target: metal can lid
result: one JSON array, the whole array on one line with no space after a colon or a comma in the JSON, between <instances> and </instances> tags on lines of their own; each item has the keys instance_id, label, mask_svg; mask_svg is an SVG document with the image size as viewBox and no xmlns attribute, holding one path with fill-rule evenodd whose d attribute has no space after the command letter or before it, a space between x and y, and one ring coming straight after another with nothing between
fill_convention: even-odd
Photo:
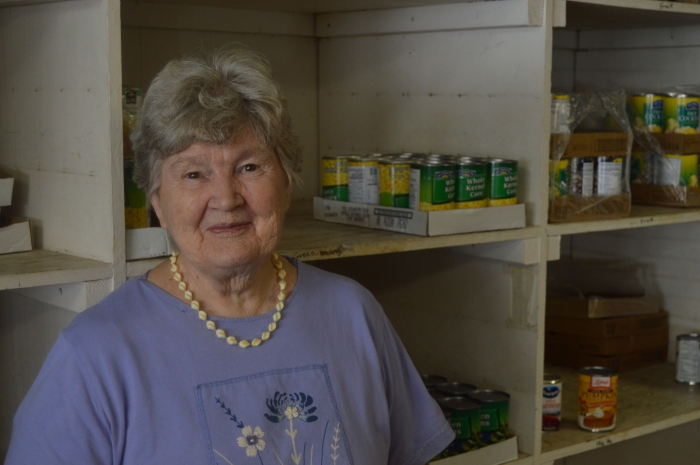
<instances>
[{"instance_id":1,"label":"metal can lid","mask_svg":"<svg viewBox=\"0 0 700 465\"><path fill-rule=\"evenodd\" d=\"M472 157L462 157L457 160L457 164L464 165L479 165L481 166L488 165L488 161L484 159L480 158Z\"/></svg>"},{"instance_id":2,"label":"metal can lid","mask_svg":"<svg viewBox=\"0 0 700 465\"><path fill-rule=\"evenodd\" d=\"M429 394L433 399L438 400L444 398L449 396L440 391L432 387L429 388L427 388Z\"/></svg>"},{"instance_id":3,"label":"metal can lid","mask_svg":"<svg viewBox=\"0 0 700 465\"><path fill-rule=\"evenodd\" d=\"M561 382L561 377L558 375L550 373L544 373L543 379L545 384L556 384L560 382Z\"/></svg>"},{"instance_id":4,"label":"metal can lid","mask_svg":"<svg viewBox=\"0 0 700 465\"><path fill-rule=\"evenodd\" d=\"M507 401L510 399L510 395L506 393L501 391L491 390L478 390L467 393L468 397L484 404Z\"/></svg>"},{"instance_id":5,"label":"metal can lid","mask_svg":"<svg viewBox=\"0 0 700 465\"><path fill-rule=\"evenodd\" d=\"M391 157L393 158L380 158L379 160L379 164L392 165L403 165L407 167L411 166L410 165L410 161L405 159L401 159L395 158Z\"/></svg>"},{"instance_id":6,"label":"metal can lid","mask_svg":"<svg viewBox=\"0 0 700 465\"><path fill-rule=\"evenodd\" d=\"M515 164L519 163L515 160L505 159L487 159L487 162L491 164L502 163L511 163Z\"/></svg>"},{"instance_id":7,"label":"metal can lid","mask_svg":"<svg viewBox=\"0 0 700 465\"><path fill-rule=\"evenodd\" d=\"M353 156L354 155L325 155L321 158L326 159L347 159Z\"/></svg>"},{"instance_id":8,"label":"metal can lid","mask_svg":"<svg viewBox=\"0 0 700 465\"><path fill-rule=\"evenodd\" d=\"M629 95L629 96L636 97L647 97L651 96L652 97L661 97L664 95L651 92L637 92Z\"/></svg>"},{"instance_id":9,"label":"metal can lid","mask_svg":"<svg viewBox=\"0 0 700 465\"><path fill-rule=\"evenodd\" d=\"M434 159L419 159L415 160L410 160L411 166L421 167L425 166L442 167L453 167L454 163L448 160Z\"/></svg>"},{"instance_id":10,"label":"metal can lid","mask_svg":"<svg viewBox=\"0 0 700 465\"><path fill-rule=\"evenodd\" d=\"M480 409L480 404L469 398L465 397L446 397L437 401L440 406L450 409L453 412L468 411L472 411Z\"/></svg>"},{"instance_id":11,"label":"metal can lid","mask_svg":"<svg viewBox=\"0 0 700 465\"><path fill-rule=\"evenodd\" d=\"M435 385L435 388L439 391L451 395L458 395L467 394L476 390L476 387L470 384L459 382L443 382Z\"/></svg>"},{"instance_id":12,"label":"metal can lid","mask_svg":"<svg viewBox=\"0 0 700 465\"><path fill-rule=\"evenodd\" d=\"M436 384L441 383L447 382L447 378L443 377L443 376L427 374L423 374L422 373L421 378L423 382L426 387L434 387Z\"/></svg>"},{"instance_id":13,"label":"metal can lid","mask_svg":"<svg viewBox=\"0 0 700 465\"><path fill-rule=\"evenodd\" d=\"M615 370L600 366L592 366L588 367L584 367L579 370L579 373L584 375L591 376L609 376L607 377L615 376L618 374Z\"/></svg>"},{"instance_id":14,"label":"metal can lid","mask_svg":"<svg viewBox=\"0 0 700 465\"><path fill-rule=\"evenodd\" d=\"M688 334L684 334L678 335L676 339L680 341L681 340L700 340L700 334L696 333L690 333Z\"/></svg>"}]
</instances>

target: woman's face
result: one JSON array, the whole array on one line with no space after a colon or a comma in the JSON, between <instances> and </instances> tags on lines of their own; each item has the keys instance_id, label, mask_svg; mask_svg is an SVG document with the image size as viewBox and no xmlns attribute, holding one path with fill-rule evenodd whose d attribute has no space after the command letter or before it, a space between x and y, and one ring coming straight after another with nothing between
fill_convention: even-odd
<instances>
[{"instance_id":1,"label":"woman's face","mask_svg":"<svg viewBox=\"0 0 700 465\"><path fill-rule=\"evenodd\" d=\"M207 143L195 143L184 150L165 159L162 164L160 186L151 201L163 227L169 231L184 257L201 269L224 270L231 267L250 265L274 251L280 236L284 215L289 207L290 189L288 179L275 153L253 136L247 135L226 146Z\"/></svg>"}]
</instances>

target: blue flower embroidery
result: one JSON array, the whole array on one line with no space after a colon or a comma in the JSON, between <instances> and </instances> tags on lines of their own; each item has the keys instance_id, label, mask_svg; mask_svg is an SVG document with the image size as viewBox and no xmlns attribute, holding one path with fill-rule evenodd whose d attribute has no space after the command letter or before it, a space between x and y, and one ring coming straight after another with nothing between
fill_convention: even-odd
<instances>
[{"instance_id":1,"label":"blue flower embroidery","mask_svg":"<svg viewBox=\"0 0 700 465\"><path fill-rule=\"evenodd\" d=\"M291 421L297 419L306 422L314 422L318 420L318 416L310 415L316 411L316 407L311 407L314 401L312 397L301 392L289 394L285 393L275 392L274 397L267 399L266 404L272 414L263 414L267 419L274 423L278 423L285 418Z\"/></svg>"}]
</instances>

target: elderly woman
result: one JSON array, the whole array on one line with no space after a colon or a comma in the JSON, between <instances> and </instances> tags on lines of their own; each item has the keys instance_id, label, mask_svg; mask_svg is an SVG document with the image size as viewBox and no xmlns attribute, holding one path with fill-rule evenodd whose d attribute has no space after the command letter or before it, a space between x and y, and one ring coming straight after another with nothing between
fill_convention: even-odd
<instances>
[{"instance_id":1,"label":"elderly woman","mask_svg":"<svg viewBox=\"0 0 700 465\"><path fill-rule=\"evenodd\" d=\"M429 396L399 340L373 296L354 281L275 254L300 161L300 150L280 93L266 62L252 52L226 47L212 55L171 61L151 83L132 141L136 156L136 180L145 190L158 217L180 251L145 275L127 282L98 305L78 316L62 333L17 414L7 464L255 464L324 465L425 464L455 437L436 403Z\"/></svg>"}]
</instances>

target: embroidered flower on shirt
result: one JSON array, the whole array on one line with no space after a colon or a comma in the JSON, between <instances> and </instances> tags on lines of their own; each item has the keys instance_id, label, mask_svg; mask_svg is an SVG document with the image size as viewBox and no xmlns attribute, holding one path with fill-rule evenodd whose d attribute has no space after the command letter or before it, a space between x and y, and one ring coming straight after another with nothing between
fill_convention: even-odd
<instances>
[{"instance_id":1,"label":"embroidered flower on shirt","mask_svg":"<svg viewBox=\"0 0 700 465\"><path fill-rule=\"evenodd\" d=\"M306 422L313 422L319 419L316 415L310 415L316 411L316 407L311 407L313 400L311 396L301 392L289 394L285 393L275 392L274 398L267 398L266 404L269 410L272 414L263 415L270 421L274 423L278 423L284 419L292 420L297 419Z\"/></svg>"},{"instance_id":2,"label":"embroidered flower on shirt","mask_svg":"<svg viewBox=\"0 0 700 465\"><path fill-rule=\"evenodd\" d=\"M239 447L246 448L246 456L253 457L257 456L258 451L264 451L266 443L262 438L265 433L257 426L254 431L250 426L246 426L241 430L242 436L237 439Z\"/></svg>"}]
</instances>

